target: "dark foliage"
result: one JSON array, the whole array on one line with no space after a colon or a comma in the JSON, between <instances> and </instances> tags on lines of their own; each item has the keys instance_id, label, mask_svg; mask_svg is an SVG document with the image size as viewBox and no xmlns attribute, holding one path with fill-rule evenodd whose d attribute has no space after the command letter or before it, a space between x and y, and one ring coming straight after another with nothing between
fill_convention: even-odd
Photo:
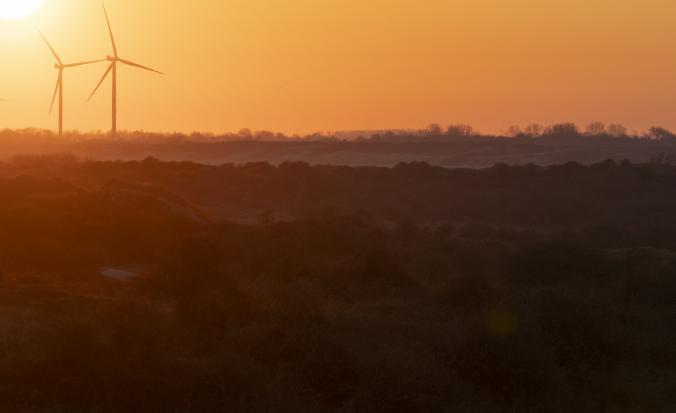
<instances>
[{"instance_id":1,"label":"dark foliage","mask_svg":"<svg viewBox=\"0 0 676 413\"><path fill-rule=\"evenodd\" d=\"M466 411L470 412L671 411L676 403L676 222L674 218L676 174L670 165L641 166L608 162L588 167L573 163L549 168L499 166L484 170L447 170L423 164L404 164L392 169L377 168L311 167L302 163L209 166L188 163L168 164L152 160L129 163L80 163L64 161L13 162L0 167L0 412L236 411ZM99 271L107 266L129 268L139 275L127 281L107 279Z\"/></svg>"}]
</instances>

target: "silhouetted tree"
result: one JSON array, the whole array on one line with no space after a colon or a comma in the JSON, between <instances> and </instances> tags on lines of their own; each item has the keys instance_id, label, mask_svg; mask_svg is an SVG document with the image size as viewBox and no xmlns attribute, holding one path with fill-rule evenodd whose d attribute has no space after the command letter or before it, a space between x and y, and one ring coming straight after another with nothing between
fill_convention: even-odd
<instances>
[{"instance_id":1,"label":"silhouetted tree","mask_svg":"<svg viewBox=\"0 0 676 413\"><path fill-rule=\"evenodd\" d=\"M563 123L561 124L555 124L547 128L544 134L548 136L557 137L575 137L581 135L577 127L574 123Z\"/></svg>"},{"instance_id":2,"label":"silhouetted tree","mask_svg":"<svg viewBox=\"0 0 676 413\"><path fill-rule=\"evenodd\" d=\"M610 124L607 129L609 135L613 137L626 137L628 132L626 127L620 124Z\"/></svg>"},{"instance_id":3,"label":"silhouetted tree","mask_svg":"<svg viewBox=\"0 0 676 413\"><path fill-rule=\"evenodd\" d=\"M526 136L533 137L533 138L538 137L542 135L544 131L544 127L542 125L538 124L530 124L524 129L524 133Z\"/></svg>"},{"instance_id":4,"label":"silhouetted tree","mask_svg":"<svg viewBox=\"0 0 676 413\"><path fill-rule=\"evenodd\" d=\"M471 136L475 134L473 129L471 126L463 124L458 124L456 125L449 125L446 131L446 135L452 137L466 137Z\"/></svg>"},{"instance_id":5,"label":"silhouetted tree","mask_svg":"<svg viewBox=\"0 0 676 413\"><path fill-rule=\"evenodd\" d=\"M506 135L512 137L517 137L522 136L525 134L524 133L518 125L511 125L507 130Z\"/></svg>"},{"instance_id":6,"label":"silhouetted tree","mask_svg":"<svg viewBox=\"0 0 676 413\"><path fill-rule=\"evenodd\" d=\"M676 137L672 132L664 128L660 127L651 127L648 131L646 135L647 138L655 140L663 140L672 139Z\"/></svg>"},{"instance_id":7,"label":"silhouetted tree","mask_svg":"<svg viewBox=\"0 0 676 413\"><path fill-rule=\"evenodd\" d=\"M442 136L443 132L442 128L439 124L433 123L434 124L430 124L427 128L422 131L421 130L421 135L424 136L431 136L435 137Z\"/></svg>"},{"instance_id":8,"label":"silhouetted tree","mask_svg":"<svg viewBox=\"0 0 676 413\"><path fill-rule=\"evenodd\" d=\"M250 129L244 128L239 131L237 135L238 135L239 138L244 139L251 139L252 137L252 132Z\"/></svg>"},{"instance_id":9,"label":"silhouetted tree","mask_svg":"<svg viewBox=\"0 0 676 413\"><path fill-rule=\"evenodd\" d=\"M256 140L269 141L274 140L275 136L274 132L268 131L263 131L265 130L261 131L257 131L255 134L255 138Z\"/></svg>"},{"instance_id":10,"label":"silhouetted tree","mask_svg":"<svg viewBox=\"0 0 676 413\"><path fill-rule=\"evenodd\" d=\"M592 122L586 127L585 134L588 136L595 136L606 135L607 131L605 125L601 122Z\"/></svg>"}]
</instances>

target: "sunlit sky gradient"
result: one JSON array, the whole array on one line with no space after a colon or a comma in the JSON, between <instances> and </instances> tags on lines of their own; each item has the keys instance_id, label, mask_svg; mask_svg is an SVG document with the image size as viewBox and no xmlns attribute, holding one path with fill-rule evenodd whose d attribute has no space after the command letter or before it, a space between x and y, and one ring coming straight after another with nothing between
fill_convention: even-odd
<instances>
[{"instance_id":1,"label":"sunlit sky gradient","mask_svg":"<svg viewBox=\"0 0 676 413\"><path fill-rule=\"evenodd\" d=\"M498 132L513 124L573 121L582 124L595 120L624 123L631 129L643 129L656 123L676 130L676 1L670 0L146 0L108 0L107 5L121 56L166 72L165 77L126 67L119 68L119 128L164 131L235 131L245 127L296 133L333 130L423 127L430 123L469 123L486 132ZM67 62L102 57L111 52L100 2L92 0L46 0L42 9L25 20L0 22L0 99L0 127L56 127L56 118L47 114L56 76L52 58L34 30L39 26ZM107 130L110 126L110 85L109 81L89 104L85 100L106 68L103 64L70 71L65 74L66 129Z\"/></svg>"}]
</instances>

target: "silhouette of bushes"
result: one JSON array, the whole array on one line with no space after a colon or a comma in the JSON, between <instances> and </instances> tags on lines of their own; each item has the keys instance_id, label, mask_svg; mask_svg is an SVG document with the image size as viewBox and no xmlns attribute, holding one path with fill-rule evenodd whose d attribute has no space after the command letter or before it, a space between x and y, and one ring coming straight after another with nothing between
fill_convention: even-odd
<instances>
[{"instance_id":1,"label":"silhouette of bushes","mask_svg":"<svg viewBox=\"0 0 676 413\"><path fill-rule=\"evenodd\" d=\"M465 411L476 412L551 411L669 411L676 401L669 389L676 385L675 319L676 267L671 169L655 168L655 178L646 182L637 176L638 166L606 162L592 167L570 164L552 168L499 166L483 171L451 171L422 164L403 164L394 169L314 167L302 164L211 167L150 161L126 164L73 164L53 178L28 169L23 176L0 176L0 260L4 276L0 283L0 411ZM108 280L98 274L101 267L118 265L139 268L138 276L127 281ZM200 214L197 205L235 198L224 215ZM258 213L271 210L276 219L257 221ZM407 193L400 204L395 197Z\"/></svg>"},{"instance_id":2,"label":"silhouette of bushes","mask_svg":"<svg viewBox=\"0 0 676 413\"><path fill-rule=\"evenodd\" d=\"M526 406L541 403L557 391L558 367L546 348L519 329L503 337L489 330L482 321L462 332L461 343L451 350L449 364L455 369L460 377L478 388L497 406Z\"/></svg>"}]
</instances>

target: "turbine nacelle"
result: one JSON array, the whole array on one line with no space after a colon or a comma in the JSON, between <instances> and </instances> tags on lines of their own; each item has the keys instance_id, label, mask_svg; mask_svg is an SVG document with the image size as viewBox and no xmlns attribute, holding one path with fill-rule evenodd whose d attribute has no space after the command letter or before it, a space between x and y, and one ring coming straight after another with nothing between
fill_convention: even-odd
<instances>
[{"instance_id":1,"label":"turbine nacelle","mask_svg":"<svg viewBox=\"0 0 676 413\"><path fill-rule=\"evenodd\" d=\"M106 61L110 62L101 79L89 97L88 100L94 95L108 75L112 72L113 81L112 96L112 135L116 135L117 113L117 96L116 83L117 63L119 63L160 74L164 73L151 68L119 57L108 15L104 5L103 4L104 13L111 42L113 51L113 55L108 55L103 59L74 63L64 64L59 56L51 45L40 31L38 32L51 52L56 61L54 68L59 70L54 93L50 109L51 114L57 95L59 96L59 134L62 134L63 104L63 78L64 70L80 66Z\"/></svg>"},{"instance_id":2,"label":"turbine nacelle","mask_svg":"<svg viewBox=\"0 0 676 413\"><path fill-rule=\"evenodd\" d=\"M89 96L88 101L92 98L97 91L109 75L112 75L112 123L111 134L115 137L117 129L117 63L119 63L148 71L154 72L162 75L163 73L149 67L119 57L118 51L110 21L107 11L104 3L103 8L104 14L113 52L113 55L108 54L105 59L110 63L96 86Z\"/></svg>"},{"instance_id":3,"label":"turbine nacelle","mask_svg":"<svg viewBox=\"0 0 676 413\"><path fill-rule=\"evenodd\" d=\"M54 68L59 71L57 76L56 85L50 107L50 115L52 111L57 97L59 97L59 135L63 134L63 73L66 68L72 68L87 65L104 61L105 60L96 60L65 64L55 50L42 33L38 29L38 32L55 59Z\"/></svg>"}]
</instances>

